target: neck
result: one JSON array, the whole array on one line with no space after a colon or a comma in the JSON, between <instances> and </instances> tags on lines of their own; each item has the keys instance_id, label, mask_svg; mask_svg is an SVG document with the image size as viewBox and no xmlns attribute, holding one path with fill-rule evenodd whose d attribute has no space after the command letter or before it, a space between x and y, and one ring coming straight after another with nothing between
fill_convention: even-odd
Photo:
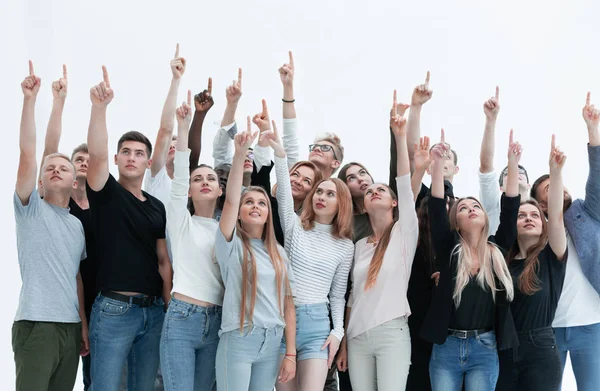
<instances>
[{"instance_id":1,"label":"neck","mask_svg":"<svg viewBox=\"0 0 600 391\"><path fill-rule=\"evenodd\" d=\"M519 191L521 198L521 200L522 202L528 199L529 199L529 193L530 191L528 186L526 187L519 186Z\"/></svg>"},{"instance_id":2,"label":"neck","mask_svg":"<svg viewBox=\"0 0 600 391\"><path fill-rule=\"evenodd\" d=\"M445 177L444 176L444 180L446 180L452 184L453 183L453 179L454 175L449 176Z\"/></svg>"},{"instance_id":3,"label":"neck","mask_svg":"<svg viewBox=\"0 0 600 391\"><path fill-rule=\"evenodd\" d=\"M49 203L62 208L67 208L69 203L70 197L71 196L70 192L66 193L53 193L46 191L45 190L44 195L44 200Z\"/></svg>"},{"instance_id":4,"label":"neck","mask_svg":"<svg viewBox=\"0 0 600 391\"><path fill-rule=\"evenodd\" d=\"M214 216L214 212L216 205L216 199L215 201L209 202L193 202L194 208L194 216L204 217L207 218L211 218Z\"/></svg>"},{"instance_id":5,"label":"neck","mask_svg":"<svg viewBox=\"0 0 600 391\"><path fill-rule=\"evenodd\" d=\"M243 180L242 182L243 186L248 187L251 185L251 173L244 173L243 176Z\"/></svg>"},{"instance_id":6,"label":"neck","mask_svg":"<svg viewBox=\"0 0 600 391\"><path fill-rule=\"evenodd\" d=\"M363 214L366 212L364 208L364 196L362 196L353 199L355 207L356 207L355 214Z\"/></svg>"},{"instance_id":7,"label":"neck","mask_svg":"<svg viewBox=\"0 0 600 391\"><path fill-rule=\"evenodd\" d=\"M527 252L538 243L539 239L539 237L532 237L528 236L526 237L518 236L517 240L519 247L520 250L518 256L517 254L517 258L522 259L526 258L527 256Z\"/></svg>"},{"instance_id":8,"label":"neck","mask_svg":"<svg viewBox=\"0 0 600 391\"><path fill-rule=\"evenodd\" d=\"M264 229L263 225L257 225L253 224L251 225L247 225L243 227L247 234L249 238L254 239L262 239L263 229Z\"/></svg>"},{"instance_id":9,"label":"neck","mask_svg":"<svg viewBox=\"0 0 600 391\"><path fill-rule=\"evenodd\" d=\"M172 179L174 178L174 161L172 160L170 161L169 161L165 164L165 168L168 176Z\"/></svg>"},{"instance_id":10,"label":"neck","mask_svg":"<svg viewBox=\"0 0 600 391\"><path fill-rule=\"evenodd\" d=\"M78 186L74 189L73 189L71 193L71 198L81 207L83 204L87 209L88 203L88 202L86 190L86 180L84 179L78 179L77 182L78 182Z\"/></svg>"},{"instance_id":11,"label":"neck","mask_svg":"<svg viewBox=\"0 0 600 391\"><path fill-rule=\"evenodd\" d=\"M127 178L120 175L118 182L128 191L132 194L139 199L144 199L143 194L141 189L142 185L142 181L143 177L132 179Z\"/></svg>"},{"instance_id":12,"label":"neck","mask_svg":"<svg viewBox=\"0 0 600 391\"><path fill-rule=\"evenodd\" d=\"M369 215L370 224L373 231L373 237L374 241L379 241L383 235L386 230L394 223L393 214L388 211L376 211Z\"/></svg>"},{"instance_id":13,"label":"neck","mask_svg":"<svg viewBox=\"0 0 600 391\"><path fill-rule=\"evenodd\" d=\"M323 179L328 179L332 176L333 172L333 170L330 166L326 166L318 165L317 166L321 172Z\"/></svg>"},{"instance_id":14,"label":"neck","mask_svg":"<svg viewBox=\"0 0 600 391\"><path fill-rule=\"evenodd\" d=\"M320 216L315 214L315 216L314 221L315 221L320 224L327 225L331 225L333 220L335 216Z\"/></svg>"},{"instance_id":15,"label":"neck","mask_svg":"<svg viewBox=\"0 0 600 391\"><path fill-rule=\"evenodd\" d=\"M300 200L294 199L294 210L297 212L302 207L303 203L304 200Z\"/></svg>"},{"instance_id":16,"label":"neck","mask_svg":"<svg viewBox=\"0 0 600 391\"><path fill-rule=\"evenodd\" d=\"M479 232L461 232L461 235L471 250L477 250L478 245L479 241L481 238L481 233Z\"/></svg>"}]
</instances>

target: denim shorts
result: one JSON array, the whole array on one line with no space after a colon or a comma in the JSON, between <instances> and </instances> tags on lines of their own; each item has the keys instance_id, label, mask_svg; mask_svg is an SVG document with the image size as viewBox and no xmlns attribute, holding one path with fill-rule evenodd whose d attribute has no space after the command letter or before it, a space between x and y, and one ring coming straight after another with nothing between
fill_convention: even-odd
<instances>
[{"instance_id":1,"label":"denim shorts","mask_svg":"<svg viewBox=\"0 0 600 391\"><path fill-rule=\"evenodd\" d=\"M296 351L298 361L310 359L328 359L328 348L321 350L322 347L329 335L331 331L329 313L329 307L327 303L318 303L320 304L295 305L296 313ZM282 342L281 354L285 354L286 345L284 339Z\"/></svg>"}]
</instances>

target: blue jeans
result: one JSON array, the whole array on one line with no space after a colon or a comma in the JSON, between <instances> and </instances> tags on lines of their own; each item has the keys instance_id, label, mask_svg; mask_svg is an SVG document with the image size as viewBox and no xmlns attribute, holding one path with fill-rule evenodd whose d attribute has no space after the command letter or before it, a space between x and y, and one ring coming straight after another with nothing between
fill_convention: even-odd
<instances>
[{"instance_id":1,"label":"blue jeans","mask_svg":"<svg viewBox=\"0 0 600 391\"><path fill-rule=\"evenodd\" d=\"M242 331L238 330L222 333L218 346L216 366L217 380L217 391L262 391L273 390L279 370L281 341L283 336L283 327L277 327L269 329L247 326Z\"/></svg>"},{"instance_id":2,"label":"blue jeans","mask_svg":"<svg viewBox=\"0 0 600 391\"><path fill-rule=\"evenodd\" d=\"M430 364L430 378L433 391L461 391L464 383L465 391L494 391L499 373L499 363L496 345L496 338L493 330L475 337L464 339L449 336L443 345L434 344Z\"/></svg>"},{"instance_id":3,"label":"blue jeans","mask_svg":"<svg viewBox=\"0 0 600 391\"><path fill-rule=\"evenodd\" d=\"M163 325L160 350L161 367L166 391L211 391L216 380L215 367L216 353L219 340L218 332L221 324L221 306L203 307L191 304L172 298Z\"/></svg>"},{"instance_id":4,"label":"blue jeans","mask_svg":"<svg viewBox=\"0 0 600 391\"><path fill-rule=\"evenodd\" d=\"M105 297L100 294L96 299L92 308L90 331L90 347L93 354L91 362L92 391L118 391L124 365L126 361L128 370L127 381L129 390L153 390L159 363L159 350L160 338L164 314L164 303L162 299L158 299L152 306L144 308Z\"/></svg>"},{"instance_id":5,"label":"blue jeans","mask_svg":"<svg viewBox=\"0 0 600 391\"><path fill-rule=\"evenodd\" d=\"M590 325L562 328L555 328L555 335L563 370L565 366L567 353L569 353L573 371L576 381L578 391L596 391L600 390L600 323Z\"/></svg>"},{"instance_id":6,"label":"blue jeans","mask_svg":"<svg viewBox=\"0 0 600 391\"><path fill-rule=\"evenodd\" d=\"M326 303L317 303L319 304L295 305L296 319L296 339L297 361L301 361L309 359L317 359L328 360L329 348L322 350L321 348L326 341L331 331L329 316L329 305ZM283 339L280 352L283 356L286 351L285 341Z\"/></svg>"}]
</instances>

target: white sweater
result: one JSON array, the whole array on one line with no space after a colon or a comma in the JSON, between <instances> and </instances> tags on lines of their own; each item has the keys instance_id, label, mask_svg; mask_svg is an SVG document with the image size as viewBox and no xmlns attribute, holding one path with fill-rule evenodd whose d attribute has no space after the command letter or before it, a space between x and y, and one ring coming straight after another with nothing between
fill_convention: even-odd
<instances>
[{"instance_id":1,"label":"white sweater","mask_svg":"<svg viewBox=\"0 0 600 391\"><path fill-rule=\"evenodd\" d=\"M285 249L290 259L295 278L295 304L301 305L308 304L327 303L329 298L334 327L331 334L341 340L344 334L343 323L345 304L345 294L354 251L352 240L336 238L332 234L332 226L315 223L315 227L310 230L304 230L298 217L295 213L287 162L285 158L275 157L275 164L278 188L277 197L280 218L285 240Z\"/></svg>"},{"instance_id":2,"label":"white sweater","mask_svg":"<svg viewBox=\"0 0 600 391\"><path fill-rule=\"evenodd\" d=\"M190 215L187 207L190 176L189 169L189 162L190 150L184 152L176 151L174 162L174 177L172 183L170 201L167 205L167 227L170 237L174 272L173 291L195 299L219 305L223 304L224 288L218 263L214 259L214 250L215 240L218 223L213 219Z\"/></svg>"}]
</instances>

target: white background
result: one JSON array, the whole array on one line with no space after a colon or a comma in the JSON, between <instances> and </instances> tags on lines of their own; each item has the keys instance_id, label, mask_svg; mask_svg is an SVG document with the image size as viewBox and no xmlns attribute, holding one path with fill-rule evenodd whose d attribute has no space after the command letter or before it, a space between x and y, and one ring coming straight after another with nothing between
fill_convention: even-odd
<instances>
[{"instance_id":1,"label":"white background","mask_svg":"<svg viewBox=\"0 0 600 391\"><path fill-rule=\"evenodd\" d=\"M598 48L600 2L587 1L505 1L494 4L473 0L445 2L357 1L190 1L168 2L146 1L0 0L0 50L0 102L5 151L1 156L5 184L0 195L1 219L8 224L2 229L3 279L0 294L5 299L0 324L0 388L14 388L14 366L9 332L17 304L20 281L15 244L12 196L18 157L18 135L22 95L19 84L27 74L27 60L31 58L42 81L36 112L39 154L51 105L50 82L60 77L63 62L69 66L69 88L60 150L69 154L76 145L85 141L90 112L89 87L101 81L101 65L107 65L116 97L108 109L109 148L114 153L119 135L133 129L141 131L154 141L170 78L169 64L177 41L188 63L178 101L182 101L188 88L195 93L205 88L208 76L213 76L215 104L205 122L201 161L211 163L212 139L224 109L224 89L236 76L237 66L244 69L243 95L237 118L260 111L260 98L268 100L273 118L281 122L281 86L276 69L287 61L287 50L293 49L296 60L296 99L301 128L300 141L305 147L318 132L332 131L342 136L347 161L356 160L365 164L378 180L387 180L389 132L387 124L393 89L397 88L400 101L409 102L412 89L423 81L427 69L432 73L433 98L422 110L422 134L437 139L440 127L445 127L447 139L458 152L460 172L455 181L456 195L476 195L479 147L484 123L482 105L499 84L501 109L497 127L496 166L504 168L509 128L513 127L524 148L523 162L533 180L547 171L550 136L553 131L568 156L565 181L574 196L582 197L587 176L586 129L580 114L588 89L600 102L600 58ZM576 389L571 370L567 370L564 389Z\"/></svg>"}]
</instances>

